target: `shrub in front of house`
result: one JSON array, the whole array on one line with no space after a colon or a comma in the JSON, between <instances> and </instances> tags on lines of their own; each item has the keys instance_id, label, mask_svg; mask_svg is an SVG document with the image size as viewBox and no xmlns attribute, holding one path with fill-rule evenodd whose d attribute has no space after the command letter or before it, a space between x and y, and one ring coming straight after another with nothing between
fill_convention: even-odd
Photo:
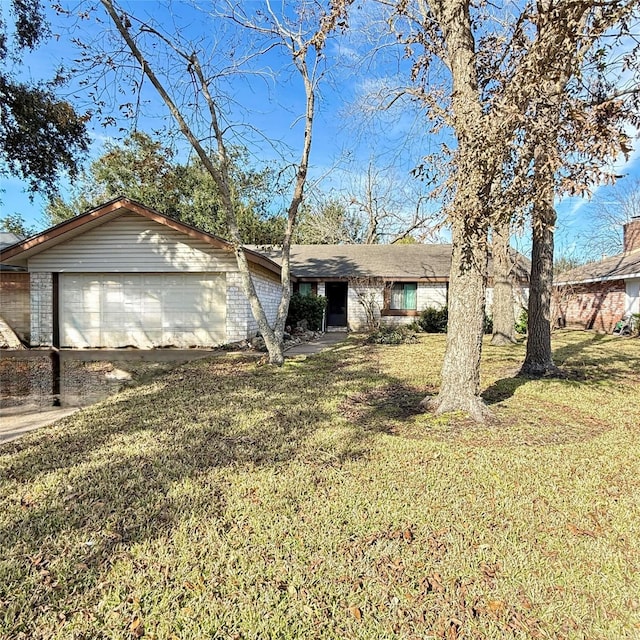
<instances>
[{"instance_id":1,"label":"shrub in front of house","mask_svg":"<svg viewBox=\"0 0 640 640\"><path fill-rule=\"evenodd\" d=\"M322 296L306 295L301 295L297 293L291 296L288 314L286 324L295 328L300 321L307 320L308 330L316 331L321 329L324 312L326 305L326 298Z\"/></svg>"},{"instance_id":2,"label":"shrub in front of house","mask_svg":"<svg viewBox=\"0 0 640 640\"><path fill-rule=\"evenodd\" d=\"M519 334L524 335L527 333L528 323L528 312L526 309L522 309L519 317L515 324L515 331Z\"/></svg>"},{"instance_id":3,"label":"shrub in front of house","mask_svg":"<svg viewBox=\"0 0 640 640\"><path fill-rule=\"evenodd\" d=\"M441 307L443 308L428 307L421 312L418 321L418 323L424 332L431 333L446 333L448 320L448 310L447 306Z\"/></svg>"},{"instance_id":4,"label":"shrub in front of house","mask_svg":"<svg viewBox=\"0 0 640 640\"><path fill-rule=\"evenodd\" d=\"M380 327L377 331L371 333L367 338L367 342L374 344L386 344L391 345L408 344L417 342L417 339L413 331L408 326L396 326L389 325Z\"/></svg>"}]
</instances>

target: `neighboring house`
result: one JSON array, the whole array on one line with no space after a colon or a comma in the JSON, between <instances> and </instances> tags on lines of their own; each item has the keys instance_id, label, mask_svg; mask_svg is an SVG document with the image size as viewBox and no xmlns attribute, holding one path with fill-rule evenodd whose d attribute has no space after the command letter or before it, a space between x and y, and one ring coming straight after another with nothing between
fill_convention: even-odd
<instances>
[{"instance_id":1,"label":"neighboring house","mask_svg":"<svg viewBox=\"0 0 640 640\"><path fill-rule=\"evenodd\" d=\"M0 317L12 328L14 332L22 341L29 343L30 337L30 278L25 268L0 264ZM10 232L0 232L0 251L22 240L22 237Z\"/></svg>"},{"instance_id":2,"label":"neighboring house","mask_svg":"<svg viewBox=\"0 0 640 640\"><path fill-rule=\"evenodd\" d=\"M640 313L640 217L634 217L624 227L624 253L573 269L557 277L555 283L554 305L558 324L563 326L611 332L617 321L630 314Z\"/></svg>"},{"instance_id":3,"label":"neighboring house","mask_svg":"<svg viewBox=\"0 0 640 640\"><path fill-rule=\"evenodd\" d=\"M325 296L327 300L326 327L359 330L366 328L369 320L367 309L376 320L386 324L406 324L415 320L426 307L441 308L447 304L449 274L451 262L451 244L394 244L390 245L292 245L291 250L291 271L295 276L294 291ZM518 312L526 299L528 283L528 263L522 256L518 256L517 281L514 291L514 315ZM281 257L278 248L252 247L279 263ZM490 287L487 292L487 304L490 309L492 291Z\"/></svg>"},{"instance_id":4,"label":"neighboring house","mask_svg":"<svg viewBox=\"0 0 640 640\"><path fill-rule=\"evenodd\" d=\"M176 347L210 347L254 337L258 329L242 290L233 246L226 241L172 219L126 198L119 198L1 250L0 262L27 270L30 282L30 333L32 346L65 348ZM368 316L386 323L410 323L424 308L445 306L451 257L451 245L293 245L291 253L291 269L294 292L327 296L326 328L358 330L367 327ZM254 283L270 322L274 321L281 293L279 251L266 247L245 248ZM526 288L528 266L520 256L518 282ZM517 308L521 303L522 288L518 288Z\"/></svg>"},{"instance_id":5,"label":"neighboring house","mask_svg":"<svg viewBox=\"0 0 640 640\"><path fill-rule=\"evenodd\" d=\"M258 331L242 289L233 248L230 243L177 221L126 198L118 198L0 251L0 263L27 268L30 278L31 322L31 345L70 348L100 347L113 348L132 346L142 348L167 346L186 347L208 347L245 339ZM270 321L274 321L281 290L279 266L261 254L246 250L255 285Z\"/></svg>"}]
</instances>

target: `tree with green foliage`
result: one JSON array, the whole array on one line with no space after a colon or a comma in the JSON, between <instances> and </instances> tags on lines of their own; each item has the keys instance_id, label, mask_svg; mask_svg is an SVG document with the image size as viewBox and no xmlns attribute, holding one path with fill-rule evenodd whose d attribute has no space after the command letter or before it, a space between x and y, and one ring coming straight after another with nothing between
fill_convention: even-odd
<instances>
[{"instance_id":1,"label":"tree with green foliage","mask_svg":"<svg viewBox=\"0 0 640 640\"><path fill-rule=\"evenodd\" d=\"M57 97L56 92L65 81L61 72L48 82L28 82L18 78L25 53L33 50L49 36L49 29L40 0L12 0L0 4L0 175L14 175L25 181L30 192L42 192L50 195L57 191L57 180L60 174L66 172L73 176L77 171L77 157L88 149L88 140L86 126L87 116L77 114L69 103Z\"/></svg>"},{"instance_id":2,"label":"tree with green foliage","mask_svg":"<svg viewBox=\"0 0 640 640\"><path fill-rule=\"evenodd\" d=\"M113 142L106 143L104 153L82 172L69 198L55 197L50 200L46 213L53 225L119 196L126 196L183 222L222 237L228 237L228 230L218 187L197 157L184 164L177 161L174 150L143 132L135 131L121 143ZM271 213L273 186L277 181L275 174L270 168L251 169L244 149L232 149L230 153L230 173L236 196L234 203L241 240L248 244L276 244L284 229L285 221L283 215Z\"/></svg>"},{"instance_id":3,"label":"tree with green foliage","mask_svg":"<svg viewBox=\"0 0 640 640\"><path fill-rule=\"evenodd\" d=\"M12 233L22 238L25 238L34 234L36 231L35 227L28 225L23 216L17 213L12 214L8 214L0 218L0 231L4 231Z\"/></svg>"}]
</instances>

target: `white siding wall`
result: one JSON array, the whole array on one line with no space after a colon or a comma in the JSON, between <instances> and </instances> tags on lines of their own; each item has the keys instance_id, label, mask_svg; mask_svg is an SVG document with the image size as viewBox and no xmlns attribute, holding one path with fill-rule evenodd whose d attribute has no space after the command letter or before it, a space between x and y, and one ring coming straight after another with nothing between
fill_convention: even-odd
<instances>
[{"instance_id":1,"label":"white siding wall","mask_svg":"<svg viewBox=\"0 0 640 640\"><path fill-rule=\"evenodd\" d=\"M635 314L640 313L640 277L635 279L629 279L625 281L626 293L625 314Z\"/></svg>"},{"instance_id":2,"label":"white siding wall","mask_svg":"<svg viewBox=\"0 0 640 640\"><path fill-rule=\"evenodd\" d=\"M216 248L205 242L191 237L136 214L126 213L121 216L58 245L31 258L28 265L30 272L138 272L142 273L161 272L221 272L237 270L235 258L232 252Z\"/></svg>"},{"instance_id":3,"label":"white siding wall","mask_svg":"<svg viewBox=\"0 0 640 640\"><path fill-rule=\"evenodd\" d=\"M439 309L447 305L447 283L436 283L432 284L428 283L418 283L417 290L417 308L419 312L429 307L434 307Z\"/></svg>"}]
</instances>

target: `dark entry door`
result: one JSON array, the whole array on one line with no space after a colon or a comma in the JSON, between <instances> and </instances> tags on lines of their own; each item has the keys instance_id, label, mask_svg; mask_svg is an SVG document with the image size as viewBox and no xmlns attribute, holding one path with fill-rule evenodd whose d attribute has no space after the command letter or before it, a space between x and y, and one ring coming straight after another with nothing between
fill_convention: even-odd
<instances>
[{"instance_id":1,"label":"dark entry door","mask_svg":"<svg viewBox=\"0 0 640 640\"><path fill-rule=\"evenodd\" d=\"M327 299L327 326L347 326L347 283L339 282L330 282L325 284L325 292Z\"/></svg>"}]
</instances>

